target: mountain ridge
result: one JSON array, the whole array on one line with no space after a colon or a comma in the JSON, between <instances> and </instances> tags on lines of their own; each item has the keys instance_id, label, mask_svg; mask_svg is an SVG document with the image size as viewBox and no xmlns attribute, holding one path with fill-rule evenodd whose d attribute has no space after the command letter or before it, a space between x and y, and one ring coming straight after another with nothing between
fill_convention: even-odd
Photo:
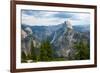
<instances>
[{"instance_id":1,"label":"mountain ridge","mask_svg":"<svg viewBox=\"0 0 100 73\"><path fill-rule=\"evenodd\" d=\"M87 25L81 25L73 26L70 24L69 26L68 23L66 23L66 21L62 23L57 25L49 26L31 26L23 24L21 26L22 30L26 33L23 34L27 33L26 38L24 38L24 40L28 40L28 46L30 46L31 41L33 42L33 46L35 42L38 46L41 45L41 42L47 40L47 39L49 40L51 45L52 45L53 50L55 51L54 56L57 57L65 57L69 59L70 57L70 59L74 59L75 51L77 50L74 50L73 45L74 47L75 43L79 43L81 41L85 41L86 43L90 43L90 34L89 29L90 31L90 27L89 25L85 26ZM22 42L21 40L21 43L23 43L27 44L26 42ZM26 45L22 46L22 49L24 46L24 49ZM30 49L28 49L28 54L30 51ZM26 29L26 28L28 28L28 33ZM29 48L31 47L27 47Z\"/></svg>"}]
</instances>

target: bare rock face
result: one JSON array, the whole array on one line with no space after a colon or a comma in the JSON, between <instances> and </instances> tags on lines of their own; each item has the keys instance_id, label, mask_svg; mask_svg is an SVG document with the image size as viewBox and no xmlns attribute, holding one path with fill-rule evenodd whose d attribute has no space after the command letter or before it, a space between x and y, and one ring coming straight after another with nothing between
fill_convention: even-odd
<instances>
[{"instance_id":1,"label":"bare rock face","mask_svg":"<svg viewBox=\"0 0 100 73\"><path fill-rule=\"evenodd\" d=\"M28 39L29 34L24 30L22 28L21 33L21 48L22 52L24 52L27 56L30 51L30 45L32 44L29 43L30 41L29 37Z\"/></svg>"},{"instance_id":2,"label":"bare rock face","mask_svg":"<svg viewBox=\"0 0 100 73\"><path fill-rule=\"evenodd\" d=\"M27 38L27 33L23 30L21 28L21 37L23 40L26 36Z\"/></svg>"},{"instance_id":3,"label":"bare rock face","mask_svg":"<svg viewBox=\"0 0 100 73\"><path fill-rule=\"evenodd\" d=\"M68 18L66 22L67 28L72 30L73 29L71 20L69 19Z\"/></svg>"},{"instance_id":4,"label":"bare rock face","mask_svg":"<svg viewBox=\"0 0 100 73\"><path fill-rule=\"evenodd\" d=\"M66 30L60 42L61 44L61 51L60 49L61 53L61 56L68 58L71 56L72 56L73 48L72 50L73 46L73 38L74 34L72 25L71 20L68 19L66 22L67 28L66 27L67 31Z\"/></svg>"},{"instance_id":5,"label":"bare rock face","mask_svg":"<svg viewBox=\"0 0 100 73\"><path fill-rule=\"evenodd\" d=\"M25 30L29 36L29 34L32 34L32 32L31 28L27 27L26 26Z\"/></svg>"},{"instance_id":6,"label":"bare rock face","mask_svg":"<svg viewBox=\"0 0 100 73\"><path fill-rule=\"evenodd\" d=\"M38 47L39 44L40 46L40 44L36 38L35 38L33 33L32 35L32 31L31 28L27 27L23 30L22 29L21 38L21 49L26 55L26 57L29 53L30 55L31 48L31 44L35 45L34 46L34 47Z\"/></svg>"},{"instance_id":7,"label":"bare rock face","mask_svg":"<svg viewBox=\"0 0 100 73\"><path fill-rule=\"evenodd\" d=\"M70 21L71 20L68 20L64 23L66 24L66 28L63 34L64 35L62 35L57 38L58 39L53 42L54 47L58 50L56 50L56 55L60 57L64 57L70 59L68 58L73 58L74 52L73 46L74 40L74 38L73 38L75 34L75 31L74 33L72 25ZM60 49L57 49L58 48Z\"/></svg>"},{"instance_id":8,"label":"bare rock face","mask_svg":"<svg viewBox=\"0 0 100 73\"><path fill-rule=\"evenodd\" d=\"M75 31L73 27L71 22L70 21L72 20L68 20L63 24L66 24L66 28L62 34L63 35L61 35L58 37L54 37L57 38L52 42L54 49L55 47L55 52L56 52L55 56L59 57L63 57L69 60L70 58L71 60L75 59L74 55L75 57L75 54L76 51L74 47L75 43L77 43L83 40L83 39L87 40L85 41L89 43L88 40L89 42L88 38L89 39L86 33L77 31ZM59 35L59 32L56 32L56 35L57 36L58 33Z\"/></svg>"}]
</instances>

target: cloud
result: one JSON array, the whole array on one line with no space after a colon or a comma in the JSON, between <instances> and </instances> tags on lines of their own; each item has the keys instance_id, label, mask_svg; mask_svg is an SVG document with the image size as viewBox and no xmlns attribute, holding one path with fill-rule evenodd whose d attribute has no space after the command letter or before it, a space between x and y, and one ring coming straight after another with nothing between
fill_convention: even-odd
<instances>
[{"instance_id":1,"label":"cloud","mask_svg":"<svg viewBox=\"0 0 100 73\"><path fill-rule=\"evenodd\" d=\"M71 12L57 11L50 11L36 10L22 10L21 15L22 13L22 24L32 25L30 26L39 25L37 26L41 25L39 26L44 25L48 25L46 26L51 25L56 25L62 23L68 19L71 19L72 21L72 25L85 24L89 24L90 23L89 18L90 20L90 16L89 13L79 13Z\"/></svg>"},{"instance_id":2,"label":"cloud","mask_svg":"<svg viewBox=\"0 0 100 73\"><path fill-rule=\"evenodd\" d=\"M61 18L72 18L73 14L69 12L60 12L56 14L55 13L54 17Z\"/></svg>"},{"instance_id":3,"label":"cloud","mask_svg":"<svg viewBox=\"0 0 100 73\"><path fill-rule=\"evenodd\" d=\"M77 13L76 15L75 13L71 19L73 20L73 24L76 25L85 25L90 24L90 14L88 13Z\"/></svg>"},{"instance_id":4,"label":"cloud","mask_svg":"<svg viewBox=\"0 0 100 73\"><path fill-rule=\"evenodd\" d=\"M28 16L26 17L22 17L22 24L27 24L32 26L33 24L33 26L36 25L53 25L61 23L66 19L51 18L37 18L33 16Z\"/></svg>"}]
</instances>

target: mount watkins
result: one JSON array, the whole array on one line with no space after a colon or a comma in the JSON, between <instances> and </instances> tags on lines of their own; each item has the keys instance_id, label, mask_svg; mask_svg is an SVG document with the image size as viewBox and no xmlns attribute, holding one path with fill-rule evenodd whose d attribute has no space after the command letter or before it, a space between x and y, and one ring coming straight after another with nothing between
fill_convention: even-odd
<instances>
[{"instance_id":1,"label":"mount watkins","mask_svg":"<svg viewBox=\"0 0 100 73\"><path fill-rule=\"evenodd\" d=\"M34 51L35 55L36 55L40 56L41 54L40 49L42 42L48 40L50 44L50 46L53 52L52 54L53 58L59 58L63 58L63 60L74 60L89 59L89 53L90 37L90 26L88 25L78 25L72 26L71 22L68 20L62 23L57 25L45 26L31 26L23 24L21 26L21 51L26 55L24 56L28 56L30 55L32 50L31 49L32 45L33 45L35 49ZM51 59L53 60L55 59Z\"/></svg>"}]
</instances>

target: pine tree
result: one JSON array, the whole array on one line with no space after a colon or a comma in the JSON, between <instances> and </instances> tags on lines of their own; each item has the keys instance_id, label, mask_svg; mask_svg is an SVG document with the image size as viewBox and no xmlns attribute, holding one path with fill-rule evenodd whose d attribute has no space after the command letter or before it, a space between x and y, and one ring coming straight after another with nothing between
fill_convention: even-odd
<instances>
[{"instance_id":1,"label":"pine tree","mask_svg":"<svg viewBox=\"0 0 100 73\"><path fill-rule=\"evenodd\" d=\"M50 42L47 40L45 42L44 40L41 44L40 51L40 60L43 61L48 61L52 60L53 54L53 53Z\"/></svg>"},{"instance_id":2,"label":"pine tree","mask_svg":"<svg viewBox=\"0 0 100 73\"><path fill-rule=\"evenodd\" d=\"M76 48L77 52L76 50L77 54L75 54L75 59L79 60L88 59L89 59L90 55L89 44L84 43L83 39L82 41L78 43L73 47Z\"/></svg>"},{"instance_id":3,"label":"pine tree","mask_svg":"<svg viewBox=\"0 0 100 73\"><path fill-rule=\"evenodd\" d=\"M50 41L47 40L46 43L47 52L48 60L52 60L53 58L53 51L51 46Z\"/></svg>"},{"instance_id":4,"label":"pine tree","mask_svg":"<svg viewBox=\"0 0 100 73\"><path fill-rule=\"evenodd\" d=\"M41 61L45 61L48 57L47 58L47 53L45 45L45 44L44 40L41 44L40 49L40 59Z\"/></svg>"},{"instance_id":5,"label":"pine tree","mask_svg":"<svg viewBox=\"0 0 100 73\"><path fill-rule=\"evenodd\" d=\"M31 59L34 61L36 61L36 55L35 48L32 40L31 42Z\"/></svg>"}]
</instances>

